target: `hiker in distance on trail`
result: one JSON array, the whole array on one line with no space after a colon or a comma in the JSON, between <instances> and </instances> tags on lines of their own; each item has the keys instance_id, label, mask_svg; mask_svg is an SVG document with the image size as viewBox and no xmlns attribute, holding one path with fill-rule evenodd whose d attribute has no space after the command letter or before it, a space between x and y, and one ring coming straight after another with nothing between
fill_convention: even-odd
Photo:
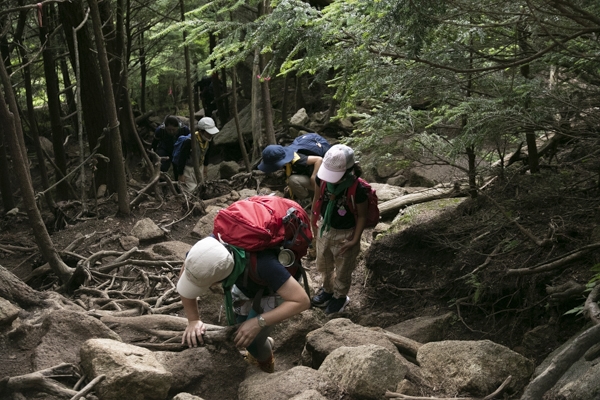
<instances>
[{"instance_id":1,"label":"hiker in distance on trail","mask_svg":"<svg viewBox=\"0 0 600 400\"><path fill-rule=\"evenodd\" d=\"M308 214L296 202L276 196L256 196L238 201L220 211L215 218L213 234L197 242L188 252L177 285L188 323L181 342L193 348L202 343L206 327L200 318L197 297L207 294L213 285L220 284L225 294L225 309L229 325L240 324L234 339L236 346L247 350L246 360L267 372L274 372L273 339L268 337L276 324L302 312L310 307L310 298L298 281L302 275L301 257L305 255L312 238ZM272 229L272 238L261 238L256 233L256 226L271 226L276 222L281 228ZM239 215L249 218L253 221L239 221Z\"/></svg>"},{"instance_id":2,"label":"hiker in distance on trail","mask_svg":"<svg viewBox=\"0 0 600 400\"><path fill-rule=\"evenodd\" d=\"M198 185L194 171L192 152L192 142L196 147L197 153L199 158L198 162L202 170L202 177L205 182L208 177L208 165L211 149L213 148L212 141L214 137L220 131L216 127L213 119L209 117L204 117L199 120L197 124L197 129L194 133L194 142L191 134L179 137L175 143L173 153L173 166L179 181L188 192L192 192Z\"/></svg>"},{"instance_id":3,"label":"hiker in distance on trail","mask_svg":"<svg viewBox=\"0 0 600 400\"><path fill-rule=\"evenodd\" d=\"M151 147L162 159L160 168L162 172L167 172L172 164L173 158L173 152L175 143L180 136L190 135L190 131L188 127L182 124L176 116L172 115L167 115L164 120L163 123L156 128L153 141ZM174 171L174 179L177 180L178 176L176 171Z\"/></svg>"},{"instance_id":4,"label":"hiker in distance on trail","mask_svg":"<svg viewBox=\"0 0 600 400\"><path fill-rule=\"evenodd\" d=\"M296 138L293 143L286 147L279 145L270 145L265 148L262 153L262 160L258 167L258 169L266 173L273 173L284 168L286 174L290 198L298 200L310 200L316 188L316 176L325 154L331 146L326 139L316 133L307 133Z\"/></svg>"}]
</instances>

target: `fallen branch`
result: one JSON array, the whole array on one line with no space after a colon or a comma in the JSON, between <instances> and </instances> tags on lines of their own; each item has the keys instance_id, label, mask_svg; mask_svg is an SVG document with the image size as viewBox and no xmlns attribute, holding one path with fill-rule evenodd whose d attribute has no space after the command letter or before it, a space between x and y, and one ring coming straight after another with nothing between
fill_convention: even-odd
<instances>
[{"instance_id":1,"label":"fallen branch","mask_svg":"<svg viewBox=\"0 0 600 400\"><path fill-rule=\"evenodd\" d=\"M508 376L500 386L492 393L482 398L468 397L455 397L451 398L433 397L425 397L411 396L393 392L389 391L386 391L385 396L387 398L394 398L408 400L490 400L494 398L503 392L508 384L512 381L512 376Z\"/></svg>"},{"instance_id":2,"label":"fallen branch","mask_svg":"<svg viewBox=\"0 0 600 400\"><path fill-rule=\"evenodd\" d=\"M428 189L423 191L402 196L379 204L378 208L379 208L381 217L389 216L400 209L407 206L431 201L460 194L453 185L452 187L444 187Z\"/></svg>"},{"instance_id":3,"label":"fallen branch","mask_svg":"<svg viewBox=\"0 0 600 400\"><path fill-rule=\"evenodd\" d=\"M561 267L585 255L591 251L600 248L600 243L595 243L580 248L570 252L560 257L544 263L529 268L515 269L510 269L505 272L509 276L516 275L520 276L550 271Z\"/></svg>"},{"instance_id":4,"label":"fallen branch","mask_svg":"<svg viewBox=\"0 0 600 400\"><path fill-rule=\"evenodd\" d=\"M548 390L550 390L569 368L578 360L594 345L600 341L600 323L588 329L576 338L572 343L553 358L549 366L530 383L525 389L523 394L520 400L540 400Z\"/></svg>"}]
</instances>

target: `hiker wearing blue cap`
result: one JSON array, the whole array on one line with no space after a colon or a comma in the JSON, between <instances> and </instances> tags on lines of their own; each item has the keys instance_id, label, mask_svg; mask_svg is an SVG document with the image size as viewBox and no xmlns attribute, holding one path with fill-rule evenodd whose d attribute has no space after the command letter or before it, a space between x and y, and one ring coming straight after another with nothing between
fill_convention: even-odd
<instances>
[{"instance_id":1,"label":"hiker wearing blue cap","mask_svg":"<svg viewBox=\"0 0 600 400\"><path fill-rule=\"evenodd\" d=\"M316 176L323 159L322 157L314 155L306 155L301 153L290 147L284 147L280 145L269 145L262 151L262 160L258 167L258 169L266 173L272 173L285 168L290 197L300 200L305 199L310 199L316 188Z\"/></svg>"}]
</instances>

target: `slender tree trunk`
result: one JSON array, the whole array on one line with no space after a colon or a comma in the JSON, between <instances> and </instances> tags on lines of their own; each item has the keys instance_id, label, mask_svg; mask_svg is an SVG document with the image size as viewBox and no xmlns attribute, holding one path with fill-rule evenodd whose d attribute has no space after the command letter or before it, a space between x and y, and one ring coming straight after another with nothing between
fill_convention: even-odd
<instances>
[{"instance_id":1,"label":"slender tree trunk","mask_svg":"<svg viewBox=\"0 0 600 400\"><path fill-rule=\"evenodd\" d=\"M139 97L140 110L143 115L146 111L146 88L147 68L145 55L144 40L144 33L141 31L139 41L139 51L140 73L140 99Z\"/></svg>"},{"instance_id":2,"label":"slender tree trunk","mask_svg":"<svg viewBox=\"0 0 600 400\"><path fill-rule=\"evenodd\" d=\"M33 92L29 65L29 61L26 50L23 43L19 41L18 46L23 66L22 72L25 90L27 111L27 116L29 120L30 130L36 153L42 186L45 192L50 186L44 154L40 141L38 128L33 103ZM44 197L50 209L55 211L56 207L52 193L48 192ZM21 12L21 16L25 17L27 13L25 12Z\"/></svg>"},{"instance_id":3,"label":"slender tree trunk","mask_svg":"<svg viewBox=\"0 0 600 400\"><path fill-rule=\"evenodd\" d=\"M223 120L222 121L222 125L225 125L230 119L229 97L227 95L228 90L227 89L227 77L226 70L224 67L221 71L221 76L222 88L220 98L222 103L222 107L224 114Z\"/></svg>"},{"instance_id":4,"label":"slender tree trunk","mask_svg":"<svg viewBox=\"0 0 600 400\"><path fill-rule=\"evenodd\" d=\"M265 127L266 142L268 145L272 144L276 144L276 140L275 135L273 121L273 112L271 103L269 81L270 81L268 77L263 77L261 74L261 84L262 104ZM260 56L260 67L261 71L265 70L265 65L264 56Z\"/></svg>"},{"instance_id":5,"label":"slender tree trunk","mask_svg":"<svg viewBox=\"0 0 600 400\"><path fill-rule=\"evenodd\" d=\"M234 116L240 149L243 157L244 163L248 172L251 172L251 166L247 151L246 149L242 131L240 125L237 104L237 77L236 68L235 65L232 69L232 91Z\"/></svg>"},{"instance_id":6,"label":"slender tree trunk","mask_svg":"<svg viewBox=\"0 0 600 400\"><path fill-rule=\"evenodd\" d=\"M101 73L103 79L104 97L107 103L107 109L109 117L109 131L111 147L111 163L113 167L116 189L118 195L119 213L122 215L129 215L130 211L129 202L121 142L119 131L119 124L112 86L107 54L102 34L100 15L97 0L89 0L90 11L92 18Z\"/></svg>"},{"instance_id":7,"label":"slender tree trunk","mask_svg":"<svg viewBox=\"0 0 600 400\"><path fill-rule=\"evenodd\" d=\"M531 174L539 173L539 158L536 141L536 136L533 129L527 128L525 132L528 152L528 163ZM517 38L520 49L523 53L526 53L529 46L527 42L526 37L528 34L525 29L526 29L523 23L517 23ZM529 79L529 75L530 69L528 64L521 66L520 70L521 74L524 78ZM530 98L525 101L524 108L529 110L530 102Z\"/></svg>"},{"instance_id":8,"label":"slender tree trunk","mask_svg":"<svg viewBox=\"0 0 600 400\"><path fill-rule=\"evenodd\" d=\"M265 127L266 145L276 144L276 142L273 121L273 112L271 102L270 90L269 83L271 78L263 75L266 74L267 55L263 54L260 54L259 59L261 75L261 87L263 112ZM259 3L258 10L259 16L268 15L271 11L270 4L267 0L263 0Z\"/></svg>"},{"instance_id":9,"label":"slender tree trunk","mask_svg":"<svg viewBox=\"0 0 600 400\"><path fill-rule=\"evenodd\" d=\"M89 144L90 153L98 146L98 153L106 156L110 155L109 141L105 134L104 129L108 123L107 111L105 101L98 101L103 89L98 63L98 56L95 51L91 33L86 25L77 31L77 41L81 78L79 83L81 91L81 104L83 112L83 121ZM72 32L85 19L82 0L70 0L72 1L59 3L59 13L68 46L73 68L75 68L74 54L76 54ZM109 181L108 166L106 162L99 162L95 174L95 189Z\"/></svg>"},{"instance_id":10,"label":"slender tree trunk","mask_svg":"<svg viewBox=\"0 0 600 400\"><path fill-rule=\"evenodd\" d=\"M260 93L260 82L258 77L259 73L259 50L255 49L253 66L252 81L251 110L252 132L253 139L252 158L252 162L258 159L261 155L263 143L261 120Z\"/></svg>"},{"instance_id":11,"label":"slender tree trunk","mask_svg":"<svg viewBox=\"0 0 600 400\"><path fill-rule=\"evenodd\" d=\"M2 198L3 207L5 212L6 212L14 208L15 204L12 195L12 187L10 179L10 171L8 162L4 134L4 130L0 130L0 191Z\"/></svg>"},{"instance_id":12,"label":"slender tree trunk","mask_svg":"<svg viewBox=\"0 0 600 400\"><path fill-rule=\"evenodd\" d=\"M67 175L67 167L66 156L63 144L64 140L63 129L61 118L61 107L60 103L58 79L55 66L54 55L51 46L50 28L49 24L51 20L48 16L50 9L54 5L48 5L43 7L42 18L43 23L39 28L39 34L41 45L43 49L42 53L47 94L49 112L51 124L53 146L55 162L59 170L56 174L57 180ZM67 182L63 181L57 185L57 197L62 200L67 200L69 197L69 188Z\"/></svg>"},{"instance_id":13,"label":"slender tree trunk","mask_svg":"<svg viewBox=\"0 0 600 400\"><path fill-rule=\"evenodd\" d=\"M288 94L289 86L290 74L286 74L284 78L283 92L282 95L281 118L282 125L285 127L289 122L288 112L289 92ZM289 130L286 127L286 134Z\"/></svg>"},{"instance_id":14,"label":"slender tree trunk","mask_svg":"<svg viewBox=\"0 0 600 400\"><path fill-rule=\"evenodd\" d=\"M10 150L13 163L13 170L20 186L23 201L36 242L44 258L49 264L53 271L63 283L68 282L74 271L63 262L57 252L47 231L40 212L36 205L35 197L26 161L23 157L23 153L17 132L18 118L9 109L3 95L0 95L0 123L3 127ZM4 94L8 99L13 98L9 102L15 101L11 86L6 86L8 75L3 65L0 65L0 72L4 89Z\"/></svg>"},{"instance_id":15,"label":"slender tree trunk","mask_svg":"<svg viewBox=\"0 0 600 400\"><path fill-rule=\"evenodd\" d=\"M69 115L69 119L73 130L75 130L78 123L77 118L76 108L75 97L73 93L72 84L69 73L66 57L63 56L58 60L64 85L65 87L64 92L67 102Z\"/></svg>"},{"instance_id":16,"label":"slender tree trunk","mask_svg":"<svg viewBox=\"0 0 600 400\"><path fill-rule=\"evenodd\" d=\"M186 70L187 95L188 99L189 125L190 131L192 135L191 141L192 157L194 172L196 178L196 182L204 182L204 176L200 170L198 149L196 145L195 130L195 112L193 106L193 97L191 77L191 70L189 49L186 43L184 46L184 54ZM185 13L184 0L179 1L182 22L185 22ZM186 42L187 35L184 29L183 36L183 41Z\"/></svg>"}]
</instances>

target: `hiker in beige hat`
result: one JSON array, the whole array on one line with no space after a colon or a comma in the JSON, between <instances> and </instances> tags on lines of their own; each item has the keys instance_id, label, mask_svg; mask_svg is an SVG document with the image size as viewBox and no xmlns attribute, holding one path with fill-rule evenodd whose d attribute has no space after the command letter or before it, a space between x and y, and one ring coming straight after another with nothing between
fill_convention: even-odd
<instances>
[{"instance_id":1,"label":"hiker in beige hat","mask_svg":"<svg viewBox=\"0 0 600 400\"><path fill-rule=\"evenodd\" d=\"M256 273L259 278L253 278L251 274L243 274L246 266L237 264L234 250L210 235L196 243L187 254L177 286L177 290L181 297L188 323L183 335L182 344L187 343L191 348L203 343L202 336L207 328L200 318L197 298L209 292L211 286L220 283L225 288L233 288L234 300L243 300L234 304L238 307L233 310L231 298L226 296L226 309L235 313L235 320L229 323L241 323L234 338L236 346L247 349L249 362L255 363L266 372L274 372L273 341L269 336L275 324L300 313L310 307L310 301L304 289L298 282L299 275L282 264L279 257L280 249L267 249L256 253ZM260 301L262 310L260 314L256 313L251 305L259 292L261 296ZM260 278L260 283L254 280Z\"/></svg>"}]
</instances>

